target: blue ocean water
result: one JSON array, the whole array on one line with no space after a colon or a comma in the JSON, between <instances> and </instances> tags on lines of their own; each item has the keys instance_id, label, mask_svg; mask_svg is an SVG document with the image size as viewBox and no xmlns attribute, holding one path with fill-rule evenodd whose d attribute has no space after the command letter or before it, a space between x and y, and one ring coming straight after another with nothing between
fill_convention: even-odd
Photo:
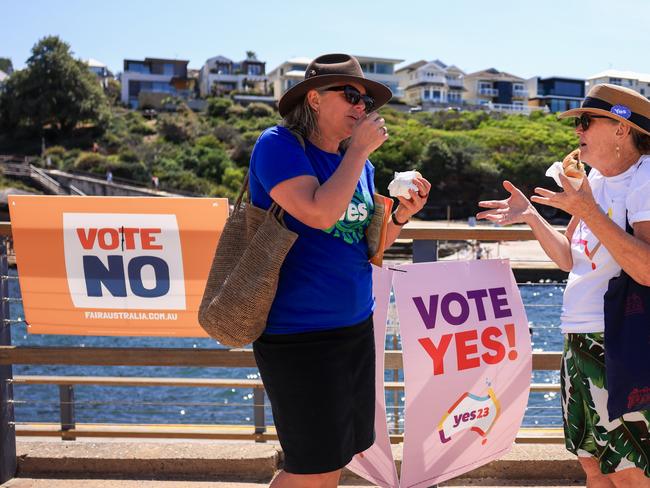
<instances>
[{"instance_id":1,"label":"blue ocean water","mask_svg":"<svg viewBox=\"0 0 650 488\"><path fill-rule=\"evenodd\" d=\"M75 420L80 423L233 424L253 424L253 395L251 389L186 388L182 387L124 387L76 386L75 391ZM14 365L13 375L135 376L152 377L205 378L260 378L255 368L140 367L120 367ZM520 285L521 295L526 308L534 351L561 351L563 338L559 330L560 307L564 285L556 283L530 283ZM24 323L19 322L12 324L12 344L20 346L134 347L220 348L218 344L210 339L70 336L28 334ZM59 388L53 385L16 385L14 389L16 422L60 422ZM559 393L547 392L543 393L531 393L523 425L531 427L562 426ZM391 433L401 433L403 421L404 391L386 391L388 421ZM559 383L559 371L536 371L530 381L537 383ZM17 321L24 316L21 302L12 302L10 306L11 318ZM399 337L388 334L386 340L386 349L399 348ZM12 278L9 283L11 297L20 297L18 281ZM393 371L387 370L385 376L387 381L402 380L402 370L395 379ZM389 331L397 329L394 311L389 314ZM267 403L266 413L267 423L272 424L270 408ZM15 269L9 275L16 275Z\"/></svg>"}]
</instances>

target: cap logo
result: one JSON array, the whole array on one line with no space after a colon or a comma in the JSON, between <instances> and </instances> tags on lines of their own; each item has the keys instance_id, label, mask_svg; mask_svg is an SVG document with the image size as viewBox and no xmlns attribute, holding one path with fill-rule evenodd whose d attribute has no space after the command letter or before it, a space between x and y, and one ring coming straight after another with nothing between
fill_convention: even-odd
<instances>
[{"instance_id":1,"label":"cap logo","mask_svg":"<svg viewBox=\"0 0 650 488\"><path fill-rule=\"evenodd\" d=\"M625 119L627 119L631 116L632 112L631 111L627 106L619 104L613 106L610 110L610 112Z\"/></svg>"}]
</instances>

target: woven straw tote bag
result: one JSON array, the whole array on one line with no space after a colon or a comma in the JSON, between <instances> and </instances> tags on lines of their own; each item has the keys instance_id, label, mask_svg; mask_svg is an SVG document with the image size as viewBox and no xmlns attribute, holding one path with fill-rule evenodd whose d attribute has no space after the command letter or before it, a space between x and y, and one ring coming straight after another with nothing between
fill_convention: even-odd
<instances>
[{"instance_id":1,"label":"woven straw tote bag","mask_svg":"<svg viewBox=\"0 0 650 488\"><path fill-rule=\"evenodd\" d=\"M393 203L392 199L376 193L373 195L374 205L374 212L369 225L366 231L366 236L368 244L368 251L369 261L376 266L382 266L386 241L387 225L390 219Z\"/></svg>"},{"instance_id":2,"label":"woven straw tote bag","mask_svg":"<svg viewBox=\"0 0 650 488\"><path fill-rule=\"evenodd\" d=\"M267 211L251 204L248 188L249 173L247 174L231 214L227 220L215 252L199 311L199 323L209 336L226 346L241 347L256 340L265 329L269 311L276 293L280 269L287 254L297 238L297 234L287 229L283 219L284 211L274 202ZM248 198L243 201L244 192Z\"/></svg>"}]
</instances>

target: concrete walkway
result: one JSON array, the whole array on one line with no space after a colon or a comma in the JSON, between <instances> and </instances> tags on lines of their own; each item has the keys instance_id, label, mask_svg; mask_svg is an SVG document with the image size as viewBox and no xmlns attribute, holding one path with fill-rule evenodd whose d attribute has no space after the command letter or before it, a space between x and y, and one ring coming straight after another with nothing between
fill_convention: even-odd
<instances>
[{"instance_id":1,"label":"concrete walkway","mask_svg":"<svg viewBox=\"0 0 650 488\"><path fill-rule=\"evenodd\" d=\"M262 488L267 487L268 483L225 482L195 481L147 481L114 479L110 480L68 479L15 479L2 485L2 488L187 488ZM444 483L437 486L443 487L470 488L496 488L501 487L520 488L541 487L550 488L583 487L584 483L557 484L557 482L548 482L552 484L543 484L539 481L532 482L518 481L513 482L492 480L481 481L480 483L466 484ZM340 487L351 488L370 488L374 485L350 485L343 483Z\"/></svg>"},{"instance_id":2,"label":"concrete walkway","mask_svg":"<svg viewBox=\"0 0 650 488\"><path fill-rule=\"evenodd\" d=\"M37 441L19 440L17 444L18 477L4 484L1 488L106 488L110 487L175 488L185 487L244 488L258 488L266 485L282 466L282 453L278 443L262 443L215 441L197 441L179 442L147 440L99 440L65 441L45 439ZM516 444L511 451L500 459L465 474L440 486L584 486L584 476L577 460L560 445L550 444ZM344 471L341 484L349 486L372 486L351 472ZM401 466L402 451L400 445L394 445L393 452L398 470Z\"/></svg>"}]
</instances>

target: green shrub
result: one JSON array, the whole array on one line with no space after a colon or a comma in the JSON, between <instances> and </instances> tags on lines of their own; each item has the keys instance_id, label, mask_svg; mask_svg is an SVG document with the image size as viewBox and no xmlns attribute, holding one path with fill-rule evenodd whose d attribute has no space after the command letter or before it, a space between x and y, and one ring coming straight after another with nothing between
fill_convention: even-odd
<instances>
[{"instance_id":1,"label":"green shrub","mask_svg":"<svg viewBox=\"0 0 650 488\"><path fill-rule=\"evenodd\" d=\"M233 103L230 99L218 97L212 97L208 99L207 112L208 116L215 118L222 118L227 117L230 108L232 107Z\"/></svg>"},{"instance_id":2,"label":"green shrub","mask_svg":"<svg viewBox=\"0 0 650 488\"><path fill-rule=\"evenodd\" d=\"M198 129L198 124L190 117L185 116L182 114L164 114L159 116L157 122L158 132L167 140L174 143L180 143L192 140L197 135Z\"/></svg>"},{"instance_id":3,"label":"green shrub","mask_svg":"<svg viewBox=\"0 0 650 488\"><path fill-rule=\"evenodd\" d=\"M275 111L269 106L265 104L259 103L252 103L245 107L244 114L243 114L246 118L263 117L270 117L274 115Z\"/></svg>"},{"instance_id":4,"label":"green shrub","mask_svg":"<svg viewBox=\"0 0 650 488\"><path fill-rule=\"evenodd\" d=\"M74 169L87 172L100 173L105 173L107 169L107 158L101 154L89 152L82 152L77 158L74 163Z\"/></svg>"},{"instance_id":5,"label":"green shrub","mask_svg":"<svg viewBox=\"0 0 650 488\"><path fill-rule=\"evenodd\" d=\"M238 104L234 104L228 108L227 111L227 116L231 118L239 118L243 117L246 110L244 107Z\"/></svg>"}]
</instances>

